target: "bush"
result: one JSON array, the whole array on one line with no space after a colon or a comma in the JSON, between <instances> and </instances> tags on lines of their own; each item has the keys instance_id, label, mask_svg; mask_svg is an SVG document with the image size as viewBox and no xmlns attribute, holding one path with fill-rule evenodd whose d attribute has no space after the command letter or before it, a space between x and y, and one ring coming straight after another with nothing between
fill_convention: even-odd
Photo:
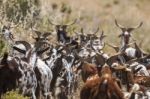
<instances>
[{"instance_id":1,"label":"bush","mask_svg":"<svg viewBox=\"0 0 150 99\"><path fill-rule=\"evenodd\" d=\"M20 92L17 90L15 91L10 91L3 95L2 98L3 99L30 99L27 97L25 97L18 93Z\"/></svg>"},{"instance_id":2,"label":"bush","mask_svg":"<svg viewBox=\"0 0 150 99\"><path fill-rule=\"evenodd\" d=\"M5 44L3 40L0 40L0 55L2 55L4 50Z\"/></svg>"}]
</instances>

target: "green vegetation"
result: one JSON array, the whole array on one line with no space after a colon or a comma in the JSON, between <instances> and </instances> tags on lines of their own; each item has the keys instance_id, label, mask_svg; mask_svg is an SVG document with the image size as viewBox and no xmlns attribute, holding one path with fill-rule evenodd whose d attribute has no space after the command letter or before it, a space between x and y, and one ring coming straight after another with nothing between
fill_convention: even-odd
<instances>
[{"instance_id":1,"label":"green vegetation","mask_svg":"<svg viewBox=\"0 0 150 99\"><path fill-rule=\"evenodd\" d=\"M104 32L107 36L106 41L114 44L117 45L119 44L119 40L118 36L121 31L115 26L114 19L117 19L120 24L127 26L134 26L138 24L142 21L144 23L142 27L134 31L133 30L133 35L136 39L139 44L142 39L144 39L143 43L142 45L144 50L149 52L150 48L148 45L150 41L149 36L150 38L150 32L149 34L150 28L149 29L150 25L149 23L150 19L150 14L149 13L150 7L149 5L150 1L148 0L95 0L74 0L76 1L70 0L0 0L0 20L2 16L4 21L9 22L12 20L16 23L20 22L21 23L18 28L13 29L13 32L15 37L20 39L24 39L32 41L31 37L26 37L26 36L31 34L31 26L38 30L43 31L47 31L51 32L55 29L53 25L49 24L48 19L52 20L54 23L61 24L65 24L77 18L78 20L77 24L74 25L68 28L69 35L75 34L72 30L75 28L76 31L80 31L81 27L83 27L85 32L86 33L97 28L98 25ZM0 22L0 28L2 24Z\"/></svg>"},{"instance_id":2,"label":"green vegetation","mask_svg":"<svg viewBox=\"0 0 150 99\"><path fill-rule=\"evenodd\" d=\"M3 40L0 38L0 57L3 53L5 48L5 44Z\"/></svg>"},{"instance_id":3,"label":"green vegetation","mask_svg":"<svg viewBox=\"0 0 150 99\"><path fill-rule=\"evenodd\" d=\"M14 91L10 91L3 95L2 98L3 99L30 99L30 98L22 96L23 95L20 95L18 90Z\"/></svg>"}]
</instances>

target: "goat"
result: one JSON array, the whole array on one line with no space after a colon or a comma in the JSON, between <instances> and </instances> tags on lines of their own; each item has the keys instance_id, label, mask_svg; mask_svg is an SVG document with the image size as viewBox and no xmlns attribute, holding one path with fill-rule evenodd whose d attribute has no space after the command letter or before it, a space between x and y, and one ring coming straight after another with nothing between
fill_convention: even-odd
<instances>
[{"instance_id":1,"label":"goat","mask_svg":"<svg viewBox=\"0 0 150 99\"><path fill-rule=\"evenodd\" d=\"M49 23L55 26L57 34L57 41L60 42L65 43L72 42L70 37L68 35L67 37L67 32L66 31L67 27L76 23L77 19L75 20L71 23L64 25L60 25L59 23L59 25L54 23L49 20L48 21Z\"/></svg>"},{"instance_id":2,"label":"goat","mask_svg":"<svg viewBox=\"0 0 150 99\"><path fill-rule=\"evenodd\" d=\"M53 77L51 69L47 66L49 65L44 64L46 63L40 59L37 55L37 48L39 48L42 43L40 44L38 41L37 46L35 43L35 49L34 47L32 48L31 44L27 43L29 42L23 41L17 41L17 43L21 43L26 47L27 51L26 50L25 56L23 60L25 61L32 66L33 66L33 67L35 71L37 80L38 80L38 84L37 87L38 87L36 91L36 97L40 97L41 96L40 91L42 92L42 97L43 95L46 99L49 94L50 86L50 85L52 78Z\"/></svg>"},{"instance_id":3,"label":"goat","mask_svg":"<svg viewBox=\"0 0 150 99\"><path fill-rule=\"evenodd\" d=\"M11 57L9 57L7 52L5 53L4 54L4 55L0 63L0 96L8 91L10 91L16 88L17 86L17 85L16 81L22 76L20 71L19 70L19 66L16 61L16 60Z\"/></svg>"},{"instance_id":4,"label":"goat","mask_svg":"<svg viewBox=\"0 0 150 99\"><path fill-rule=\"evenodd\" d=\"M143 22L142 22L138 25L134 27L130 28L127 28L119 24L118 23L116 19L115 18L115 23L117 27L118 27L122 30L122 34L119 35L119 38L120 36L122 41L121 42L121 49L120 49L121 51L123 47L124 48L127 44L129 44L130 39L131 35L131 33L133 30L142 26Z\"/></svg>"},{"instance_id":5,"label":"goat","mask_svg":"<svg viewBox=\"0 0 150 99\"><path fill-rule=\"evenodd\" d=\"M17 57L14 58L17 60L17 61L19 65L19 69L21 72L22 76L18 81L19 88L21 92L23 95L28 96L34 99L36 99L35 92L36 92L37 84L36 74L35 74L33 66L30 65L26 62Z\"/></svg>"},{"instance_id":6,"label":"goat","mask_svg":"<svg viewBox=\"0 0 150 99\"><path fill-rule=\"evenodd\" d=\"M28 64L20 59L16 57L8 57L8 53L5 53L3 59L1 60L1 64L2 66L0 70L1 75L0 79L1 77L1 85L0 83L1 90L0 94L2 93L6 93L4 92L9 91L13 89L16 89L17 87L17 85L19 89L21 94L24 94L22 95L33 97L31 98L36 99L35 95L36 85L37 87L37 82L33 68Z\"/></svg>"},{"instance_id":7,"label":"goat","mask_svg":"<svg viewBox=\"0 0 150 99\"><path fill-rule=\"evenodd\" d=\"M103 66L101 70L102 71L97 74L100 75L94 78L95 79L87 80L86 82L81 90L80 94L80 98L83 99L124 99L124 97L123 93L122 93L120 88L117 82L116 78L112 77L112 73L109 67L107 66Z\"/></svg>"}]
</instances>

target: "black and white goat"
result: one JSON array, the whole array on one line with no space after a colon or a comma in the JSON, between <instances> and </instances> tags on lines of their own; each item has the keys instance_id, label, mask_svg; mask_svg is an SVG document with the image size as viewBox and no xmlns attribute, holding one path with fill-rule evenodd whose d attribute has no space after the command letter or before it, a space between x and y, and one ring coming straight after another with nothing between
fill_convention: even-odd
<instances>
[{"instance_id":1,"label":"black and white goat","mask_svg":"<svg viewBox=\"0 0 150 99\"><path fill-rule=\"evenodd\" d=\"M38 56L37 52L40 47L41 43L40 45L38 41L37 45L35 44L36 45L32 47L32 45L25 41L17 41L15 42L19 44L20 43L21 43L26 47L25 56L23 59L25 61L32 66L33 66L34 69L36 74L36 77L38 81L38 87L36 91L37 93L36 92L37 97L39 96L40 98L40 92L42 93L42 97L43 95L46 99L47 97L50 93L50 84L53 76L52 73L51 69L49 68L47 64L45 64L45 62L39 57ZM20 51L19 49L18 51Z\"/></svg>"}]
</instances>

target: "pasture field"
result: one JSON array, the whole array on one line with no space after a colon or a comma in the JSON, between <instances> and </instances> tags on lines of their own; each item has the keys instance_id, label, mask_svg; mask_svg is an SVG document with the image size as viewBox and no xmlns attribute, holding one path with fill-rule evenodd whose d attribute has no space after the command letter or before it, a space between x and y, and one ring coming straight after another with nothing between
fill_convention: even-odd
<instances>
[{"instance_id":1,"label":"pasture field","mask_svg":"<svg viewBox=\"0 0 150 99\"><path fill-rule=\"evenodd\" d=\"M120 45L120 38L118 37L121 32L121 31L115 24L115 18L118 22L118 23L126 27L133 27L137 25L141 22L143 22L143 24L140 28L136 29L132 32L132 34L137 43L137 44L141 45L141 49L150 54L150 0L0 0L0 27L4 24L10 24L11 21L13 21L13 25L18 24L20 24L19 25L11 30L13 35L14 35L14 40L25 40L32 43L34 42L32 36L33 38L34 32L33 34L31 28L41 31L51 32L53 34L49 37L49 41L52 45L56 43L56 36L55 27L49 23L49 19L50 20L57 24L66 24L73 20L77 19L77 22L73 25L69 26L67 29L68 35L73 36L75 36L75 32L73 31L80 32L81 28L85 29L84 30L84 33L91 33L97 29L98 26L101 30L96 35L100 35L101 31L105 31L103 32L108 36L104 39L106 43L110 43L115 45L118 46ZM10 46L8 46L3 37L0 35L0 58L6 50L10 50ZM108 53L108 55L112 55L116 52L114 50L106 45L104 52ZM75 94L75 99L79 99L79 96L80 90L83 84L82 80L79 85L78 91ZM0 34L1 33L2 29L2 28L0 28Z\"/></svg>"},{"instance_id":2,"label":"pasture field","mask_svg":"<svg viewBox=\"0 0 150 99\"><path fill-rule=\"evenodd\" d=\"M76 27L76 31L80 31L80 28L83 27L85 32L89 33L89 31L95 30L99 26L101 31L102 29L107 36L106 40L107 42L111 42L117 45L117 44L121 43L119 41L118 35L121 33L120 29L115 26L115 24L114 20L116 19L120 22L119 23L125 26L130 27L134 26L138 24L142 21L144 25L140 28L133 31L133 35L136 39L138 43L142 41L142 47L144 50L149 52L150 48L148 45L150 41L149 36L150 38L150 23L149 25L150 19L150 15L149 10L150 12L149 0L8 0L1 0L0 3L1 11L1 15L10 20L14 19L15 22L18 22L19 18L21 18L21 23L18 27L13 29L13 32L16 39L30 39L32 38L28 35L32 35L30 28L31 20L34 21L34 26L37 30L46 31L50 31L50 32L54 31L54 27L50 24L47 21L48 18L53 20L57 23L65 23L72 20L76 18L78 19L78 22L74 25L68 28L69 34L71 35L75 33L71 30ZM32 15L34 12L35 16ZM5 20L0 20L3 21Z\"/></svg>"}]
</instances>

